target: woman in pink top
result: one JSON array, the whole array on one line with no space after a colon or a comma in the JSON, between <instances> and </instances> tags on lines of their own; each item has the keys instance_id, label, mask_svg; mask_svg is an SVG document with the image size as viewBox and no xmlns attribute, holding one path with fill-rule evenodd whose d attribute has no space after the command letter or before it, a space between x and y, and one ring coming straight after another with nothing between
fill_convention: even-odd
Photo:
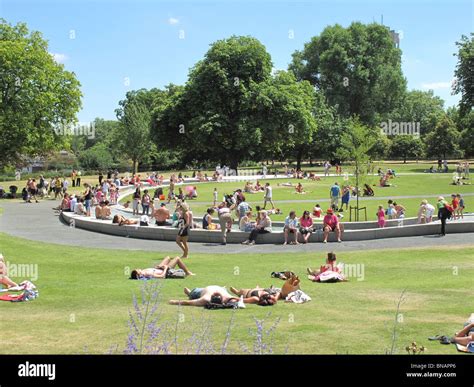
<instances>
[{"instance_id":1,"label":"woman in pink top","mask_svg":"<svg viewBox=\"0 0 474 387\"><path fill-rule=\"evenodd\" d=\"M104 197L104 195L102 191L102 190L99 189L96 191L95 198L97 202L97 205L101 203Z\"/></svg>"},{"instance_id":2,"label":"woman in pink top","mask_svg":"<svg viewBox=\"0 0 474 387\"><path fill-rule=\"evenodd\" d=\"M382 205L379 205L378 207L377 216L378 220L378 224L379 228L384 228L385 226L385 213L384 209Z\"/></svg>"},{"instance_id":3,"label":"woman in pink top","mask_svg":"<svg viewBox=\"0 0 474 387\"><path fill-rule=\"evenodd\" d=\"M111 204L117 204L118 192L118 191L115 185L112 185L110 189L110 198Z\"/></svg>"},{"instance_id":4,"label":"woman in pink top","mask_svg":"<svg viewBox=\"0 0 474 387\"><path fill-rule=\"evenodd\" d=\"M300 232L302 236L303 234L303 243L308 243L308 240L311 235L313 231L313 221L310 215L309 211L304 211L303 215L300 219L299 221L300 225Z\"/></svg>"}]
</instances>

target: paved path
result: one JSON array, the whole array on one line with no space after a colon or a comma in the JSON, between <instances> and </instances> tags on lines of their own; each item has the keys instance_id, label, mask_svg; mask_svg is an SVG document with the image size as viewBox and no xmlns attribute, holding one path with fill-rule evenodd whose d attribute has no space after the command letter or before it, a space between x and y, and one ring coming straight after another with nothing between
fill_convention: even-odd
<instances>
[{"instance_id":1,"label":"paved path","mask_svg":"<svg viewBox=\"0 0 474 387\"><path fill-rule=\"evenodd\" d=\"M48 200L30 204L14 202L3 200L0 205L3 209L3 213L0 217L0 232L30 240L67 245L94 248L157 251L173 253L178 253L179 249L174 242L145 240L120 237L102 234L79 229L70 228L59 221L58 216L52 209L56 202ZM377 240L322 244L311 244L298 246L264 245L246 246L231 244L224 246L207 243L190 243L190 253L214 253L225 254L252 253L257 254L266 253L328 251L328 250L343 251L392 248L425 247L469 245L474 247L474 233L465 233L448 235L443 238L432 236L381 239Z\"/></svg>"}]
</instances>

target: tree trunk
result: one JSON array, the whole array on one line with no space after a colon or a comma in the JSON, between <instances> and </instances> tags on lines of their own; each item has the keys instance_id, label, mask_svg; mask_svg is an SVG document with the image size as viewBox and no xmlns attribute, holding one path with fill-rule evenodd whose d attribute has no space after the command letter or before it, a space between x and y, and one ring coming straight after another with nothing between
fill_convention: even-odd
<instances>
[{"instance_id":1,"label":"tree trunk","mask_svg":"<svg viewBox=\"0 0 474 387\"><path fill-rule=\"evenodd\" d=\"M138 164L136 159L133 159L133 174L137 174L138 170Z\"/></svg>"},{"instance_id":2,"label":"tree trunk","mask_svg":"<svg viewBox=\"0 0 474 387\"><path fill-rule=\"evenodd\" d=\"M230 161L230 169L234 169L237 176L238 170L238 159L234 158L233 157Z\"/></svg>"},{"instance_id":3,"label":"tree trunk","mask_svg":"<svg viewBox=\"0 0 474 387\"><path fill-rule=\"evenodd\" d=\"M303 154L303 150L301 148L297 150L296 160L297 164L296 169L299 170L301 169L301 163Z\"/></svg>"},{"instance_id":4,"label":"tree trunk","mask_svg":"<svg viewBox=\"0 0 474 387\"><path fill-rule=\"evenodd\" d=\"M404 155L404 164L406 164L407 157L408 156Z\"/></svg>"}]
</instances>

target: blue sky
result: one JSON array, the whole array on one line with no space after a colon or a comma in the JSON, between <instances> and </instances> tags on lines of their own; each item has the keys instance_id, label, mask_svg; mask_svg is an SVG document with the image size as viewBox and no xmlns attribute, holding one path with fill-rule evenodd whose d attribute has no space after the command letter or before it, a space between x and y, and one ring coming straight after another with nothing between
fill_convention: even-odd
<instances>
[{"instance_id":1,"label":"blue sky","mask_svg":"<svg viewBox=\"0 0 474 387\"><path fill-rule=\"evenodd\" d=\"M319 34L325 26L337 23L347 27L352 21L370 22L383 20L384 24L403 34L400 46L403 51L403 71L410 89L431 89L450 106L457 104L459 96L451 96L451 84L457 59L452 55L456 50L455 41L473 31L474 10L473 0L435 1L416 0L380 1L291 1L286 0L236 1L217 0L212 1L104 0L0 0L0 15L11 23L26 22L30 29L41 31L49 43L49 50L69 70L75 72L82 85L83 107L78 116L80 121L89 121L97 117L115 119L114 109L128 90L143 88L162 87L169 83L184 84L191 67L202 58L212 42L233 35L250 35L259 39L271 54L274 68L286 69L294 51L301 48L311 37Z\"/></svg>"}]
</instances>

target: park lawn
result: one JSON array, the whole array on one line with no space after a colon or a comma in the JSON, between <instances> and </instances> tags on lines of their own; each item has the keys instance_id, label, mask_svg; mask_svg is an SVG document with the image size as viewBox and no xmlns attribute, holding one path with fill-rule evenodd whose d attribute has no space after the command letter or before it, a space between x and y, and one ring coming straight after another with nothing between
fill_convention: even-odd
<instances>
[{"instance_id":1,"label":"park lawn","mask_svg":"<svg viewBox=\"0 0 474 387\"><path fill-rule=\"evenodd\" d=\"M312 297L312 301L302 305L280 303L273 307L264 308L252 305L235 313L230 348L235 349L241 341L252 347L249 329L255 330L254 318L265 319L267 328L280 319L274 335L274 348L276 352L328 354L382 354L391 346L391 334L396 313L396 305L402 291L406 288L406 300L401 306L396 345L397 353L404 353L403 348L413 341L426 346L429 353L456 354L455 348L427 341L427 337L436 334L450 334L459 329L473 310L471 303L474 273L474 245L454 248L408 249L345 252L338 255L339 261L364 267L364 278L360 281L355 278L344 284L317 284L304 279L306 266L317 267L325 258L319 254L192 254L187 263L197 276L181 280L162 280L161 296L163 301L160 307L163 320L175 325L179 312L178 339L180 343L201 327L203 319L211 322L213 336L218 345L222 343L233 311L214 311L166 305L168 299L181 298L183 285L190 288L214 284L249 288L256 284L267 286L271 284L280 285L281 281L270 278L271 271L290 269L301 275L303 290ZM128 312L132 307L132 295L140 293L143 282L127 280L129 268L150 266L165 254L135 251L90 249L33 242L0 234L0 247L7 261L17 264L38 264L39 275L36 281L41 296L36 300L23 303L0 302L2 329L2 354L27 353L107 353L111 347L120 353L126 345ZM177 352L185 351L181 345Z\"/></svg>"},{"instance_id":2,"label":"park lawn","mask_svg":"<svg viewBox=\"0 0 474 387\"><path fill-rule=\"evenodd\" d=\"M368 178L374 191L377 196L384 196L427 195L435 195L443 193L474 193L474 185L467 185L455 186L451 184L451 176L442 174L439 175L431 174L421 175L407 175L398 177L390 180L392 186L388 187L383 187L373 186L378 183L378 178L372 176ZM320 181L315 181L291 179L260 179L261 186L269 182L273 189L273 198L275 202L281 200L308 200L329 199L329 194L330 188L336 181L341 186L348 184L353 184L352 179L346 182L343 177L329 176L331 177L322 177ZM195 201L203 201L212 203L214 187L218 189L218 199L221 200L224 194L232 194L235 190L244 188L245 182L216 182L200 183L197 185L198 199ZM295 187L278 186L278 184L290 182L294 185L301 182L307 194L302 195L295 193ZM263 192L252 194L245 194L248 202L263 200ZM179 184L175 189L175 193L178 193L178 188L185 190L185 187L193 184ZM121 199L121 202L131 200L132 194ZM166 196L169 191L166 186L163 191ZM153 194L153 188L148 191Z\"/></svg>"}]
</instances>

